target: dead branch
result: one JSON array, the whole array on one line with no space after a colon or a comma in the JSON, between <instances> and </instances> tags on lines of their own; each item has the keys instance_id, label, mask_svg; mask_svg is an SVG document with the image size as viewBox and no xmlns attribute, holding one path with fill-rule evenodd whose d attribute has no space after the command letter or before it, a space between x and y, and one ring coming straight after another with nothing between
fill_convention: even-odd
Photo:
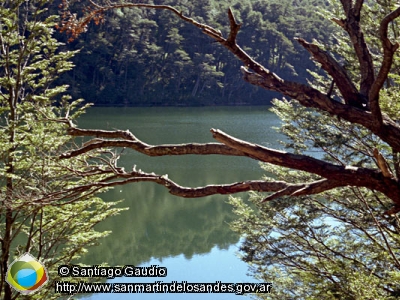
<instances>
[{"instance_id":1,"label":"dead branch","mask_svg":"<svg viewBox=\"0 0 400 300\"><path fill-rule=\"evenodd\" d=\"M383 156L376 147L373 151L373 154L376 160L376 162L383 175L388 178L393 178L393 174L391 171L387 162Z\"/></svg>"},{"instance_id":2,"label":"dead branch","mask_svg":"<svg viewBox=\"0 0 400 300\"><path fill-rule=\"evenodd\" d=\"M272 198L282 195L290 195L297 196L317 193L341 186L362 186L382 192L396 203L400 203L400 188L394 178L384 176L380 170L376 169L361 168L350 166L337 165L304 155L293 154L268 148L260 145L247 142L231 136L219 130L211 129L212 136L221 143L162 145L150 145L138 140L130 131L110 131L81 129L73 127L69 129L70 134L76 136L95 136L94 141L88 142L86 146L62 155L63 159L87 153L95 149L101 149L109 147L128 147L147 155L152 156L197 154L202 155L216 154L221 155L245 156L263 162L303 171L317 175L328 180L311 183L302 183L298 185L287 185L277 190L273 189L269 186L263 189L257 188L253 185L233 184L228 186L216 185L195 189L182 187L171 181L165 179L161 180L161 176L153 174L135 173L114 172L117 177L106 180L112 180L123 177L132 177L129 182L150 181L164 185L174 194L178 194L185 197L198 197L194 195L206 195L210 192L219 193L231 193L244 191L244 187L266 192L280 192ZM116 139L103 139L107 137ZM102 181L102 185L107 184Z\"/></svg>"},{"instance_id":3,"label":"dead branch","mask_svg":"<svg viewBox=\"0 0 400 300\"><path fill-rule=\"evenodd\" d=\"M337 181L332 181L324 179L310 183L296 184L289 185L283 189L269 196L262 200L262 202L270 201L280 197L287 196L298 196L316 194L338 187L344 187L343 182Z\"/></svg>"},{"instance_id":4,"label":"dead branch","mask_svg":"<svg viewBox=\"0 0 400 300\"><path fill-rule=\"evenodd\" d=\"M60 156L61 159L65 159L78 156L82 154L87 153L95 149L100 149L110 147L124 147L129 148L146 155L151 156L180 155L194 154L201 155L207 155L216 154L234 156L248 156L244 153L239 151L218 143L210 143L202 144L198 143L180 144L151 145L143 142L133 135L129 130L125 131L120 130L114 131L96 130L73 128L69 128L68 133L73 136L94 136L95 138L87 142L80 148L65 153ZM107 140L103 138L114 138L114 140Z\"/></svg>"}]
</instances>

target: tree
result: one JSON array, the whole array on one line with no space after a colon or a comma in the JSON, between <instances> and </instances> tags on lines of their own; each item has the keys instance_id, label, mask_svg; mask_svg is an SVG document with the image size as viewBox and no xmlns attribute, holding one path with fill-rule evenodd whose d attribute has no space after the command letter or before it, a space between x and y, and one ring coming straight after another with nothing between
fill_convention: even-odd
<instances>
[{"instance_id":1,"label":"tree","mask_svg":"<svg viewBox=\"0 0 400 300\"><path fill-rule=\"evenodd\" d=\"M304 155L274 150L237 139L217 129L211 129L212 135L219 143L170 145L149 145L139 140L128 131L83 130L70 123L69 134L73 136L91 136L95 138L78 149L64 154L62 158L69 158L106 147L127 147L151 156L196 154L201 155L217 154L222 155L244 156L278 166L305 172L314 176L310 181L298 183L271 180L247 181L224 185L213 185L195 188L188 188L180 186L167 177L135 170L129 172L119 169L114 171L116 178L132 181L150 181L166 186L172 194L184 197L200 197L218 193L229 194L252 190L262 192L274 192L266 199L271 200L277 197L311 195L343 187L362 187L379 192L392 201L393 208L385 212L390 215L400 212L400 194L398 158L400 147L400 126L381 109L380 100L380 92L387 80L398 45L390 40L389 26L400 14L400 8L391 11L379 23L379 39L381 43L383 57L379 65L374 64L361 24L361 12L364 3L360 0L355 2L342 0L343 19L333 19L349 36L359 64L358 80L359 88L346 70L331 53L322 49L317 43L310 43L300 38L296 39L321 66L332 79L339 92L339 99L332 97L330 93L305 84L284 80L253 59L235 41L241 27L229 8L228 14L230 25L229 32L226 36L220 31L186 16L179 10L170 6L135 3L112 4L108 2L102 5L90 1L91 7L84 16L78 18L68 10L68 2L64 1L63 20L59 29L68 33L73 39L86 30L87 24L92 20L99 22L104 18L104 13L113 9L141 7L166 10L170 11L183 20L197 27L240 59L245 66L241 68L244 80L254 85L277 92L298 102L302 106L359 126L381 141L387 147L381 150L374 148L364 156L371 164L363 166L346 165ZM393 162L389 156L394 156Z\"/></svg>"},{"instance_id":2,"label":"tree","mask_svg":"<svg viewBox=\"0 0 400 300\"><path fill-rule=\"evenodd\" d=\"M254 276L264 281L272 281L276 287L272 299L398 299L400 287L398 283L399 275L399 220L397 215L389 217L383 216L381 212L390 206L390 200L373 191L357 187L349 187L334 191L330 191L319 195L305 196L293 201L275 199L266 205L259 202L265 197L253 193L252 200L257 209L236 198L230 199L240 217L232 226L247 237L241 248L243 260L247 261ZM286 147L297 152L319 151L318 156L333 162L358 166L371 166L375 148L382 152L390 151L382 141L361 126L345 122L317 112L310 113L303 106L286 101L275 101L274 110L283 121L281 131L289 138ZM374 29L377 18L382 19L394 8L387 2L383 4L371 4L363 6L363 30L369 34L368 38L371 43L370 51L376 54L379 37ZM380 103L386 113L396 120L399 116L399 111L395 102L398 86L397 76L390 76L385 88L380 94ZM331 51L340 50L341 61L352 79L356 78L357 70L354 66L357 56L349 50L347 38L339 32L335 34L336 42ZM303 181L309 175L264 165L265 170L274 173L279 180ZM398 58L395 57L391 69L394 75L398 72ZM391 27L391 33L394 37L398 36L398 28ZM315 84L325 84L325 88L329 89L329 82L322 83L318 77ZM396 158L389 157L391 166L397 165ZM335 18L339 17L334 13L324 12L328 16ZM374 63L379 63L381 57L373 56ZM337 97L335 89L331 89L332 96ZM337 10L330 9L337 14Z\"/></svg>"},{"instance_id":3,"label":"tree","mask_svg":"<svg viewBox=\"0 0 400 300\"><path fill-rule=\"evenodd\" d=\"M232 228L245 236L241 249L242 259L249 264L251 273L260 280L274 283L274 291L272 299L397 299L399 291L398 279L400 274L398 250L400 245L398 216L384 217L381 212L390 206L390 200L372 191L356 187L349 187L323 193L318 195L302 196L295 199L276 199L266 203L262 194L253 193L251 197L252 206L237 198L232 198L230 201L240 219L232 223ZM358 165L367 163L361 153L379 146L379 142L360 128L319 114L309 114L306 109L287 101L275 101L274 109L283 120L282 131L288 138L287 147L299 151L313 151L324 150L316 153L328 160L344 163L348 161ZM300 182L310 178L309 174L263 165L265 170L274 174L277 180ZM308 118L299 118L300 114Z\"/></svg>"},{"instance_id":4,"label":"tree","mask_svg":"<svg viewBox=\"0 0 400 300\"><path fill-rule=\"evenodd\" d=\"M99 238L108 234L107 232L97 232L93 227L107 217L117 214L121 209L112 208L116 203L105 203L95 195L107 189L107 185L102 182L111 166L100 164L93 169L93 161L100 161L113 153L98 152L67 160L60 160L59 156L65 151L74 147L74 139L65 134L66 126L62 119L73 120L84 112L85 106L80 106L81 101L72 101L66 93L67 86L54 86L54 81L59 75L73 67L70 60L76 52L61 51L62 44L53 37L58 16L51 15L46 11L50 2L41 0L19 1L0 1L0 185L0 242L1 246L0 263L0 298L9 300L21 297L5 281L7 269L12 261L25 252L29 252L45 264L50 276L48 285L30 298L35 299L47 299L58 298L54 293L54 281L58 280L57 269L60 264L68 264L77 259L86 252L86 247L96 244Z\"/></svg>"}]
</instances>

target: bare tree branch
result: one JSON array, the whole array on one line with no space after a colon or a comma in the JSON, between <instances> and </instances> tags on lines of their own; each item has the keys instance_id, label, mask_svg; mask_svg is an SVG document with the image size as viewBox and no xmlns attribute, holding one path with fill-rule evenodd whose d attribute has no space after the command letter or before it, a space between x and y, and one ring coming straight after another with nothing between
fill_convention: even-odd
<instances>
[{"instance_id":1,"label":"bare tree branch","mask_svg":"<svg viewBox=\"0 0 400 300\"><path fill-rule=\"evenodd\" d=\"M230 32L227 40L226 41L227 44L234 45L236 44L236 37L240 29L241 26L242 25L237 23L232 11L231 8L229 8L228 13L228 15L230 23Z\"/></svg>"},{"instance_id":2,"label":"bare tree branch","mask_svg":"<svg viewBox=\"0 0 400 300\"><path fill-rule=\"evenodd\" d=\"M83 147L77 149L63 154L60 158L65 159L83 154L95 149L99 149L109 147L124 147L129 148L149 156L181 155L190 154L206 155L215 154L235 156L247 156L246 154L237 150L218 143L211 143L201 144L197 143L181 144L151 145L143 142L133 135L129 130L125 131L119 130L115 131L95 130L73 128L69 128L68 133L73 136L92 136L104 138L116 138L116 140L95 139L85 143Z\"/></svg>"},{"instance_id":3,"label":"bare tree branch","mask_svg":"<svg viewBox=\"0 0 400 300\"><path fill-rule=\"evenodd\" d=\"M289 185L283 189L269 196L261 201L264 202L270 201L280 197L287 196L298 196L316 194L338 187L342 187L345 186L343 182L337 181L333 181L325 179L324 179L310 183L295 184Z\"/></svg>"},{"instance_id":4,"label":"bare tree branch","mask_svg":"<svg viewBox=\"0 0 400 300\"><path fill-rule=\"evenodd\" d=\"M382 115L381 110L379 104L379 93L385 82L392 66L394 53L395 53L399 46L397 42L393 44L388 37L388 27L390 22L391 22L400 16L400 7L395 10L387 15L381 22L379 30L380 38L382 43L383 51L383 61L376 79L373 83L370 90L369 95L369 99L370 107L374 120L375 126L378 127L382 125Z\"/></svg>"},{"instance_id":5,"label":"bare tree branch","mask_svg":"<svg viewBox=\"0 0 400 300\"><path fill-rule=\"evenodd\" d=\"M372 132L390 145L395 149L400 149L400 126L386 115L383 116L383 125L378 128L372 123L372 115L370 112L361 110L355 107L343 104L333 100L331 98L317 90L308 86L294 82L290 82L277 79L273 73L269 76L265 78L255 73L250 71L246 68L242 67L242 72L246 81L252 84L271 90L279 92L284 95L299 101L302 106L316 108L336 116L353 123L359 124L370 130Z\"/></svg>"},{"instance_id":6,"label":"bare tree branch","mask_svg":"<svg viewBox=\"0 0 400 300\"><path fill-rule=\"evenodd\" d=\"M152 146L142 142L128 131L110 131L69 128L70 135L81 136L96 136L96 141L74 151L64 154L60 158L66 158L86 153L92 150L107 147L129 147L137 151L150 156L199 154L203 155L216 154L223 155L244 156L276 165L303 171L328 179L327 181L323 181L311 183L302 183L297 186L288 184L277 190L262 190L266 191L281 191L279 195L300 195L317 193L340 186L362 186L382 192L396 203L400 203L400 188L394 178L388 178L378 169L371 169L349 166L337 165L304 155L293 154L268 148L257 144L253 144L233 137L219 130L211 129L213 137L222 144L215 143L197 144L161 145ZM175 189L169 188L171 193L177 193L191 197L212 191L216 193L242 191L244 185L233 184L227 187L219 185L196 189L179 187L176 183L168 181L155 174L147 174L139 176L134 173L137 178L128 179L135 181L150 181L175 187ZM108 139L99 141L98 137L117 138L117 140ZM116 172L119 178L124 174L129 177L134 175ZM250 184L246 187L255 187Z\"/></svg>"},{"instance_id":7,"label":"bare tree branch","mask_svg":"<svg viewBox=\"0 0 400 300\"><path fill-rule=\"evenodd\" d=\"M361 13L362 6L364 2L364 0L356 0L354 6L354 12L356 16L360 16L360 11Z\"/></svg>"},{"instance_id":8,"label":"bare tree branch","mask_svg":"<svg viewBox=\"0 0 400 300\"><path fill-rule=\"evenodd\" d=\"M377 170L347 166L337 165L304 155L288 153L288 152L271 149L260 145L247 142L233 137L219 130L212 129L211 131L215 139L228 146L248 154L248 156L263 162L303 171L333 180L346 180L346 176L359 178L355 180L349 178L352 185L366 175L369 181L374 174L377 174Z\"/></svg>"},{"instance_id":9,"label":"bare tree branch","mask_svg":"<svg viewBox=\"0 0 400 300\"><path fill-rule=\"evenodd\" d=\"M167 188L170 194L186 198L195 198L204 197L217 194L232 194L249 191L266 192L276 192L263 200L263 202L285 196L298 196L316 194L338 187L344 187L350 185L346 180L332 180L322 179L314 182L293 184L282 181L260 180L251 180L226 184L214 184L201 187L185 187L178 184L168 178L168 175L158 175L154 173L147 173L140 170L136 170L136 165L131 172L127 172L122 168L110 168L106 170L92 170L96 174L109 174L109 176L100 181L95 181L91 183L68 188L52 193L47 193L45 197L37 197L33 202L39 205L43 205L44 203L55 202L61 199L69 199L70 203L94 193L100 189L137 182L152 182L163 186ZM80 173L81 177L88 174Z\"/></svg>"},{"instance_id":10,"label":"bare tree branch","mask_svg":"<svg viewBox=\"0 0 400 300\"><path fill-rule=\"evenodd\" d=\"M304 39L296 38L296 39L313 57L316 61L320 63L322 67L333 79L340 91L346 103L352 106L357 107L361 109L365 109L367 103L366 98L361 95L343 67L328 53L322 50L315 44L307 43Z\"/></svg>"},{"instance_id":11,"label":"bare tree branch","mask_svg":"<svg viewBox=\"0 0 400 300\"><path fill-rule=\"evenodd\" d=\"M352 6L352 0L340 0L340 1L342 4L344 11L347 14L345 15L349 14L350 11Z\"/></svg>"},{"instance_id":12,"label":"bare tree branch","mask_svg":"<svg viewBox=\"0 0 400 300\"><path fill-rule=\"evenodd\" d=\"M130 8L137 7L155 9L168 10L172 12L178 16L178 17L187 22L190 23L203 30L209 35L217 40L221 36L221 32L208 25L200 23L191 18L184 16L182 12L169 5L156 5L141 3L122 3L118 4L109 2L106 6L102 6L98 4L93 1L90 1L94 8L84 18L80 20L76 20L75 16L69 15L69 17L73 19L64 20L59 28L61 32L65 31L69 33L71 29L71 25L75 25L75 27L81 29L77 31L77 34L84 32L84 28L89 24L91 20L96 18L98 16L103 15L106 11L113 10L119 8ZM72 34L74 39L77 36Z\"/></svg>"},{"instance_id":13,"label":"bare tree branch","mask_svg":"<svg viewBox=\"0 0 400 300\"><path fill-rule=\"evenodd\" d=\"M393 178L393 175L391 171L387 162L383 156L376 147L373 151L373 154L376 160L376 162L383 175L388 178Z\"/></svg>"},{"instance_id":14,"label":"bare tree branch","mask_svg":"<svg viewBox=\"0 0 400 300\"><path fill-rule=\"evenodd\" d=\"M124 137L129 140L98 140L74 151L62 155L61 158L67 158L89 152L91 150L109 147L128 147L147 155L152 156L178 155L197 154L204 155L217 154L222 155L245 156L264 162L266 162L285 167L297 169L331 179L342 179L345 175L354 176L357 172L361 176L363 174L375 174L378 170L337 165L304 155L293 154L268 148L257 144L253 144L233 137L217 129L211 129L213 137L223 144L215 143L211 143L199 144L195 143L168 145L150 145L141 141L128 131L121 131L89 130L85 129L71 128L68 133L75 136L90 136L114 138L120 138Z\"/></svg>"},{"instance_id":15,"label":"bare tree branch","mask_svg":"<svg viewBox=\"0 0 400 300\"><path fill-rule=\"evenodd\" d=\"M153 182L167 188L172 195L187 198L195 198L204 197L217 194L231 194L249 191L268 192L274 192L294 186L283 181L275 181L253 180L238 182L227 184L209 185L202 187L184 187L179 185L170 179L165 175L158 175L154 173L147 173L140 170L138 172L135 168L130 172L125 172L121 167L113 173L109 171L111 175L101 181L69 188L64 190L48 194L43 198L40 197L33 201L39 204L56 201L60 199L72 199L69 201L76 201L77 197L82 197L83 192L86 197L88 193L93 193L102 188L111 187L136 182ZM298 184L296 189L300 189L306 186L306 184ZM315 189L313 193L317 193L323 191Z\"/></svg>"},{"instance_id":16,"label":"bare tree branch","mask_svg":"<svg viewBox=\"0 0 400 300\"><path fill-rule=\"evenodd\" d=\"M346 19L336 23L340 24L341 22L341 27L345 29L348 33L350 37L351 41L356 53L360 66L360 73L361 77L360 88L360 93L366 97L368 97L370 89L374 81L374 68L371 54L365 40L360 24L360 12L362 7L363 1L357 0L355 5L353 8L352 0L341 0L342 5L346 15Z\"/></svg>"}]
</instances>

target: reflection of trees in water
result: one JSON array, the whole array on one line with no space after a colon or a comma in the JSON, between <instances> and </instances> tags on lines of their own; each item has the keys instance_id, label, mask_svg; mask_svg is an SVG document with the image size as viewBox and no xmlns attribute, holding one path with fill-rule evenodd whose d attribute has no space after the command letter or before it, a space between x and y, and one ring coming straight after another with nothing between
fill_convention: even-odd
<instances>
[{"instance_id":1,"label":"reflection of trees in water","mask_svg":"<svg viewBox=\"0 0 400 300\"><path fill-rule=\"evenodd\" d=\"M209 253L214 246L224 249L237 242L239 238L227 225L233 219L232 207L226 203L228 196L217 196L195 199L183 199L172 196L163 188L150 183L141 183L117 188L101 196L112 201L125 199L121 206L131 208L98 227L102 230L112 230L113 234L100 241L101 245L90 249L89 254L82 260L86 263L95 265L106 261L109 265L138 264L146 262L153 257L161 259L182 254L189 259L193 254ZM240 138L247 138L252 141L275 146L277 140L281 138L276 132L268 129L272 126L278 126L280 121L277 117L267 112L267 107L241 108L234 107L212 108L94 108L79 121L82 128L95 128L101 126L108 130L117 128L128 129L145 142L157 144L161 143L208 142L213 140L208 128L228 129ZM178 183L185 186L200 186L210 184L228 183L251 179L259 179L264 172L255 161L242 157L198 156L191 155L181 156L148 157L126 149L121 157L118 165L129 171L134 164L146 171L153 171L159 174L167 174Z\"/></svg>"},{"instance_id":2,"label":"reflection of trees in water","mask_svg":"<svg viewBox=\"0 0 400 300\"><path fill-rule=\"evenodd\" d=\"M100 229L114 231L111 235L101 241L101 245L91 248L88 256L83 259L84 263L95 264L106 262L111 266L129 264L137 265L153 258L161 259L182 254L187 258L191 258L195 254L207 253L216 246L224 250L238 241L239 236L230 229L228 223L233 220L232 207L226 203L226 196L216 196L198 199L181 199L166 193L165 189L147 184L125 186L123 190L116 189L107 193L104 197L112 200L124 198L123 206L130 206L130 209L113 218L108 222L102 225Z\"/></svg>"}]
</instances>

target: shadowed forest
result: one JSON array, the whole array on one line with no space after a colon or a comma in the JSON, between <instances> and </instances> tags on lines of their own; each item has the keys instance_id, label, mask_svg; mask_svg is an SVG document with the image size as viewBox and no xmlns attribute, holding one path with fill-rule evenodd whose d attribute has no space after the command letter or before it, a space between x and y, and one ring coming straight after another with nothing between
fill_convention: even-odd
<instances>
[{"instance_id":1,"label":"shadowed forest","mask_svg":"<svg viewBox=\"0 0 400 300\"><path fill-rule=\"evenodd\" d=\"M97 106L195 106L218 105L266 105L277 94L257 88L243 81L240 71L241 62L236 59L196 28L180 20L170 12L131 8L109 11L106 17L107 21L98 25L91 23L88 31L75 40L67 44L68 50L82 50L74 59L76 67L61 78L62 83L70 84L72 97L81 97ZM204 0L200 1L171 0L162 3L180 8L187 16L215 27L223 32L229 29L229 21L227 15L228 6L232 8L239 22L243 22L238 38L239 42L252 57L285 79L305 82L312 77L306 70L319 71L310 59L310 55L293 38L298 36L310 41L314 39L327 45L331 36L332 26L315 12L315 7L323 7L323 1L319 0L225 1ZM82 11L85 7L78 1L72 8L76 12ZM60 34L59 39L67 41L67 36Z\"/></svg>"}]
</instances>

